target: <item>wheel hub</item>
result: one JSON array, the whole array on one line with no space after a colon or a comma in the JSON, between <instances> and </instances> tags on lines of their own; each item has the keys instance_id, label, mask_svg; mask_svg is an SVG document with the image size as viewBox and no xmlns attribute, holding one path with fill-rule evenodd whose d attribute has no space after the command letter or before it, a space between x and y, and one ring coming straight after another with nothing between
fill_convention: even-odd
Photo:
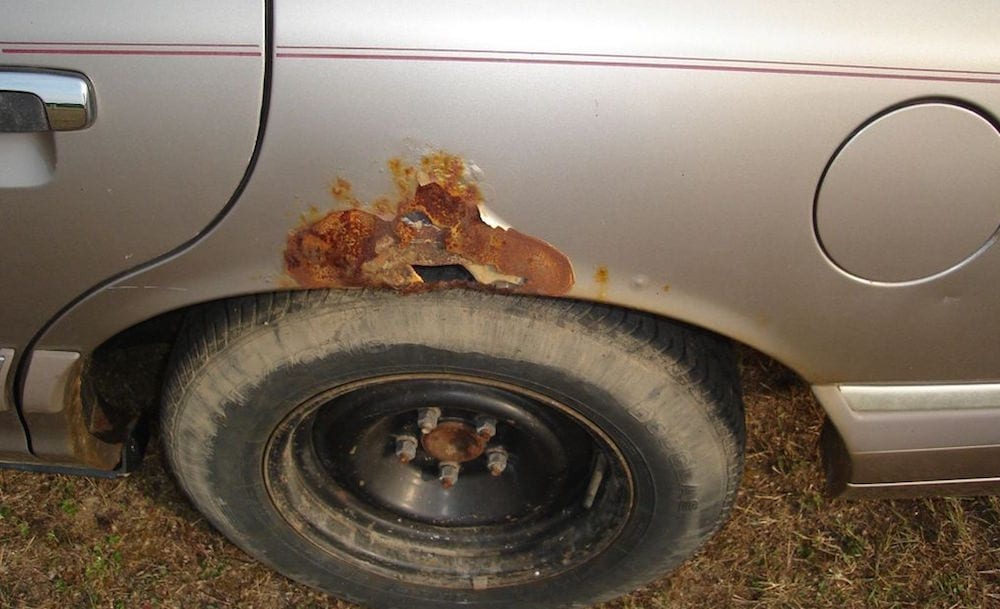
<instances>
[{"instance_id":1,"label":"wheel hub","mask_svg":"<svg viewBox=\"0 0 1000 609\"><path fill-rule=\"evenodd\" d=\"M439 462L452 463L462 463L474 460L481 456L486 449L489 438L478 434L472 426L464 422L458 421L443 421L428 433L422 435L421 444L428 455Z\"/></svg>"}]
</instances>

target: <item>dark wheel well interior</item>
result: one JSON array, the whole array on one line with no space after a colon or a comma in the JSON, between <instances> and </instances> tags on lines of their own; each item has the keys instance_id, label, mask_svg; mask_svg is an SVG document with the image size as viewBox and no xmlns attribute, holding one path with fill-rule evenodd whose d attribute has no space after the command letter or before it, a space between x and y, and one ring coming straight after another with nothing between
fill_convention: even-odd
<instances>
[{"instance_id":1,"label":"dark wheel well interior","mask_svg":"<svg viewBox=\"0 0 1000 609\"><path fill-rule=\"evenodd\" d=\"M138 422L155 419L152 415L158 411L161 391L174 343L189 311L212 303L202 303L164 313L119 332L104 342L87 357L82 373L81 396L87 421L101 421L99 426L91 425L89 432L105 442L121 442ZM733 341L738 348L735 352L740 359L770 359L769 366L778 366L786 371L780 376L789 378L793 382L799 378L796 373L749 346Z\"/></svg>"},{"instance_id":2,"label":"dark wheel well interior","mask_svg":"<svg viewBox=\"0 0 1000 609\"><path fill-rule=\"evenodd\" d=\"M86 421L101 421L99 425L91 423L88 431L103 441L113 443L121 442L137 423L143 423L158 408L160 395L172 348L187 310L182 309L163 314L124 330L104 342L87 357L82 371L81 386L81 398Z\"/></svg>"}]
</instances>

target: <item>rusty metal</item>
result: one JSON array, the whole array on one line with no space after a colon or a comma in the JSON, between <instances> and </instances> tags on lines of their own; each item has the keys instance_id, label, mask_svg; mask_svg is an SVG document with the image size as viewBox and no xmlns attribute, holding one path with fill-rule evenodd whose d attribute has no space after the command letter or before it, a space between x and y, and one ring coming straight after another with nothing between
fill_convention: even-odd
<instances>
[{"instance_id":1,"label":"rusty metal","mask_svg":"<svg viewBox=\"0 0 1000 609\"><path fill-rule=\"evenodd\" d=\"M418 425L423 434L429 434L437 425L442 412L439 407L429 407L418 410Z\"/></svg>"},{"instance_id":2,"label":"rusty metal","mask_svg":"<svg viewBox=\"0 0 1000 609\"><path fill-rule=\"evenodd\" d=\"M82 380L82 364L74 367L72 380L66 390L66 409L60 413L41 415L52 427L65 426L70 436L73 461L84 464L89 467L100 470L110 470L115 468L121 460L123 443L104 442L89 431L81 392ZM38 428L44 428L43 424Z\"/></svg>"},{"instance_id":3,"label":"rusty metal","mask_svg":"<svg viewBox=\"0 0 1000 609\"><path fill-rule=\"evenodd\" d=\"M508 462L508 455L505 449L499 447L492 448L487 451L487 466L492 476L497 477L501 475L506 470Z\"/></svg>"},{"instance_id":4,"label":"rusty metal","mask_svg":"<svg viewBox=\"0 0 1000 609\"><path fill-rule=\"evenodd\" d=\"M421 440L424 450L433 458L443 463L448 462L460 463L470 461L482 455L488 442L488 438L477 434L474 428L466 423L458 421L443 421L429 433L425 434Z\"/></svg>"},{"instance_id":5,"label":"rusty metal","mask_svg":"<svg viewBox=\"0 0 1000 609\"><path fill-rule=\"evenodd\" d=\"M491 438L496 435L496 420L492 417L482 415L476 417L475 423L476 425L476 433L487 438Z\"/></svg>"},{"instance_id":6,"label":"rusty metal","mask_svg":"<svg viewBox=\"0 0 1000 609\"><path fill-rule=\"evenodd\" d=\"M599 265L595 270L594 277L594 281L597 286L598 290L597 298L600 300L606 300L609 280L609 271L607 266L603 265Z\"/></svg>"},{"instance_id":7,"label":"rusty metal","mask_svg":"<svg viewBox=\"0 0 1000 609\"><path fill-rule=\"evenodd\" d=\"M395 449L395 454L399 459L401 463L405 464L410 462L415 458L418 445L416 437L409 435L404 435L396 438Z\"/></svg>"},{"instance_id":8,"label":"rusty metal","mask_svg":"<svg viewBox=\"0 0 1000 609\"><path fill-rule=\"evenodd\" d=\"M443 488L448 489L453 487L457 481L460 469L460 467L457 463L451 462L446 463L441 463L439 469L439 479Z\"/></svg>"},{"instance_id":9,"label":"rusty metal","mask_svg":"<svg viewBox=\"0 0 1000 609\"><path fill-rule=\"evenodd\" d=\"M396 159L389 162L399 199L395 204L386 198L378 199L366 210L352 192L350 183L340 177L330 188L334 199L351 208L333 211L292 231L288 238L284 256L286 273L301 287L384 287L402 290L418 289L426 284L414 267L460 266L466 269L478 285L519 293L551 295L565 294L575 282L572 267L566 256L547 243L515 230L491 226L483 220L480 211L482 196L461 159L443 152L423 157L419 170Z\"/></svg>"}]
</instances>

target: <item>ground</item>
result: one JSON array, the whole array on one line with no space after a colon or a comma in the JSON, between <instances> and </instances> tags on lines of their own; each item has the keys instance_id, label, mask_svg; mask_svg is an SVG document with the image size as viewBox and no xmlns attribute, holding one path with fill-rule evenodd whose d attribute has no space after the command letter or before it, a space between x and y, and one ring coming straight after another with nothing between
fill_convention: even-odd
<instances>
[{"instance_id":1,"label":"ground","mask_svg":"<svg viewBox=\"0 0 1000 609\"><path fill-rule=\"evenodd\" d=\"M731 522L686 566L650 586L600 609L857 607L1000 608L1000 497L855 502L825 498L817 450L821 413L804 384L779 365L757 354L743 353L744 387L748 420L747 468ZM105 480L0 471L0 606L25 609L72 608L256 608L349 609L353 607L294 583L265 568L228 543L202 519L176 487L155 447L139 472L127 479Z\"/></svg>"}]
</instances>

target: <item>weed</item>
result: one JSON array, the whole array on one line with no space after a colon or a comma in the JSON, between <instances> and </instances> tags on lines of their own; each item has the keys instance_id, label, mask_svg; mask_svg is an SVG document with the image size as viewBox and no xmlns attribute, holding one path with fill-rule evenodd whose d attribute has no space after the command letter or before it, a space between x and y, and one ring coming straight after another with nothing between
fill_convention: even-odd
<instances>
[{"instance_id":1,"label":"weed","mask_svg":"<svg viewBox=\"0 0 1000 609\"><path fill-rule=\"evenodd\" d=\"M214 561L204 561L200 573L200 577L204 579L214 579L220 577L225 570L225 565Z\"/></svg>"},{"instance_id":2,"label":"weed","mask_svg":"<svg viewBox=\"0 0 1000 609\"><path fill-rule=\"evenodd\" d=\"M802 559L807 560L811 559L815 554L815 550L808 541L801 541L798 546L796 554L798 558Z\"/></svg>"},{"instance_id":3,"label":"weed","mask_svg":"<svg viewBox=\"0 0 1000 609\"><path fill-rule=\"evenodd\" d=\"M841 546L845 555L852 558L861 557L865 552L865 541L849 529L845 531L840 540Z\"/></svg>"},{"instance_id":4,"label":"weed","mask_svg":"<svg viewBox=\"0 0 1000 609\"><path fill-rule=\"evenodd\" d=\"M91 548L91 559L86 568L85 573L88 580L98 579L103 577L120 569L123 559L121 551L117 547L121 542L121 537L117 535L109 535L101 542L94 544Z\"/></svg>"},{"instance_id":5,"label":"weed","mask_svg":"<svg viewBox=\"0 0 1000 609\"><path fill-rule=\"evenodd\" d=\"M965 596L967 588L967 584L965 578L956 573L942 573L933 579L933 586L936 591L949 600L962 600Z\"/></svg>"}]
</instances>

